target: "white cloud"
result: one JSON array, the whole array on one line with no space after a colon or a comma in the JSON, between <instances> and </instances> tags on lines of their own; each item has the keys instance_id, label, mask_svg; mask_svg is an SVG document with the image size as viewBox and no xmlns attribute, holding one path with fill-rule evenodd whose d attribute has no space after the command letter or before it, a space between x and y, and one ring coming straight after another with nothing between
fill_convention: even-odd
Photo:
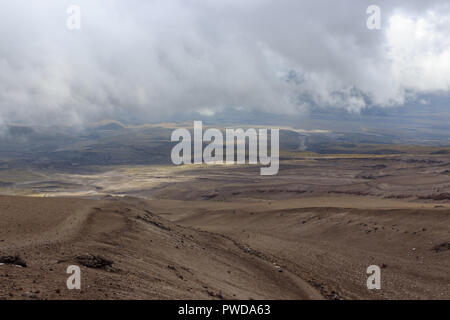
<instances>
[{"instance_id":1,"label":"white cloud","mask_svg":"<svg viewBox=\"0 0 450 320\"><path fill-rule=\"evenodd\" d=\"M387 34L388 58L392 59L392 77L401 89L421 92L425 93L439 91L450 91L450 15L444 15L438 14L434 11L427 11L423 15L415 17L408 16L401 14L395 14L390 19Z\"/></svg>"},{"instance_id":2,"label":"white cloud","mask_svg":"<svg viewBox=\"0 0 450 320\"><path fill-rule=\"evenodd\" d=\"M68 1L41 0L37 1L14 0L0 0L0 123L20 121L53 124L79 124L90 120L131 115L152 119L160 116L193 111L211 115L226 108L263 110L267 112L292 114L305 112L311 106L344 108L356 112L371 104L382 106L401 104L409 97L422 93L432 93L450 90L449 7L444 1L412 1L399 7L394 2L379 0L383 22L381 31L371 31L366 28L366 9L370 2L345 0L338 2L329 0L307 1L286 0L281 3L275 0L253 1L192 1L77 0L82 12L81 31L67 31L66 24Z\"/></svg>"}]
</instances>

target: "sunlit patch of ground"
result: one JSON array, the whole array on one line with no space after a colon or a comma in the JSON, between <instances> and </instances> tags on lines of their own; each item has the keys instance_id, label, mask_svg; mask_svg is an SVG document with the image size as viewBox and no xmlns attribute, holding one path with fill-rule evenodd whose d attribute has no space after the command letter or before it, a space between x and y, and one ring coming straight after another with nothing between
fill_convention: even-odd
<instances>
[{"instance_id":1,"label":"sunlit patch of ground","mask_svg":"<svg viewBox=\"0 0 450 320\"><path fill-rule=\"evenodd\" d=\"M192 178L183 176L183 172L189 170L189 166L117 166L105 168L102 172L90 174L54 173L48 172L33 172L25 170L16 175L13 181L9 180L11 186L0 188L0 193L11 195L24 195L40 197L73 196L77 197L82 196L124 195L140 191L153 189L163 184L183 182ZM5 176L0 176L0 181L6 181Z\"/></svg>"}]
</instances>

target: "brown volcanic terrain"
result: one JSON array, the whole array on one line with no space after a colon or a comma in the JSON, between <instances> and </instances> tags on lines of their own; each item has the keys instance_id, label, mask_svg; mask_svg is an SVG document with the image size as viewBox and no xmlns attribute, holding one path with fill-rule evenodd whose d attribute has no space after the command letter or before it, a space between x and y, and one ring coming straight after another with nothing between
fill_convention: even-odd
<instances>
[{"instance_id":1,"label":"brown volcanic terrain","mask_svg":"<svg viewBox=\"0 0 450 320\"><path fill-rule=\"evenodd\" d=\"M436 208L429 205L420 205L369 198L345 197L336 198L328 197L316 197L299 200L276 200L260 204L225 203L214 207L208 206L204 202L193 202L188 205L184 202L151 202L152 210L179 224L194 227L217 234L221 234L259 252L278 265L301 278L306 280L315 287L327 298L358 299L378 298L401 299L450 299L450 251L448 247L450 216L450 207ZM367 266L375 264L382 268L382 291L369 291L365 286ZM168 207L173 207L170 213L165 213Z\"/></svg>"},{"instance_id":2,"label":"brown volcanic terrain","mask_svg":"<svg viewBox=\"0 0 450 320\"><path fill-rule=\"evenodd\" d=\"M46 199L15 197L0 197L0 217L2 221L2 232L0 242L0 256L19 256L28 266L0 265L0 298L79 299L209 299L213 298L228 299L298 299L321 298L320 294L304 281L293 274L276 272L270 262L246 251L244 247L220 235L197 231L190 228L179 226L155 215L146 209L146 204L138 200L124 199L120 201L104 200ZM96 268L82 267L82 290L67 290L66 285L66 268L70 265L81 265L78 257L89 255L100 256L114 263L108 268Z\"/></svg>"},{"instance_id":3,"label":"brown volcanic terrain","mask_svg":"<svg viewBox=\"0 0 450 320\"><path fill-rule=\"evenodd\" d=\"M450 299L450 293L450 192L449 157L444 155L400 156L335 155L283 159L278 176L261 177L256 166L187 166L172 177L170 169L150 166L112 169L101 174L82 175L45 173L42 182L37 177L20 183L33 185L34 195L72 195L92 198L37 198L10 196L0 196L0 257L19 255L28 267L20 267L9 264L0 265L0 298L13 299L31 298L48 299L166 299L170 298L243 299ZM67 290L66 285L66 267L72 263L82 267L82 290ZM368 290L366 286L366 268L373 264L382 267L382 290ZM92 259L92 254L113 261L112 266L93 268L82 264Z\"/></svg>"}]
</instances>

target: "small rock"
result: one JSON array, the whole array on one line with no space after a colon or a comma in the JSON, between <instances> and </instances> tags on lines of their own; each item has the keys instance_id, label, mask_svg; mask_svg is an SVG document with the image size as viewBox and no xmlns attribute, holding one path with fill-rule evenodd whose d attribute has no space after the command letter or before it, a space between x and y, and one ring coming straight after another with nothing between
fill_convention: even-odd
<instances>
[{"instance_id":1,"label":"small rock","mask_svg":"<svg viewBox=\"0 0 450 320\"><path fill-rule=\"evenodd\" d=\"M36 299L37 297L38 296L34 293L30 292L26 292L22 294L23 297L32 299Z\"/></svg>"},{"instance_id":2,"label":"small rock","mask_svg":"<svg viewBox=\"0 0 450 320\"><path fill-rule=\"evenodd\" d=\"M103 257L90 254L86 255L83 255L76 257L77 261L84 266L90 268L104 269L108 269L112 267L113 261L103 258Z\"/></svg>"},{"instance_id":3,"label":"small rock","mask_svg":"<svg viewBox=\"0 0 450 320\"><path fill-rule=\"evenodd\" d=\"M23 267L27 267L27 265L25 261L18 256L17 255L15 256L1 256L0 259L0 263L6 264L19 266Z\"/></svg>"}]
</instances>

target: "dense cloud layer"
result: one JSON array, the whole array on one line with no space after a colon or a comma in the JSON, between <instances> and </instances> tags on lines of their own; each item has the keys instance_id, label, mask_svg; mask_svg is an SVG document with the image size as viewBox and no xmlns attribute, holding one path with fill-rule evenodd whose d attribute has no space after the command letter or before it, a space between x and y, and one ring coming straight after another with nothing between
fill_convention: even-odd
<instances>
[{"instance_id":1,"label":"dense cloud layer","mask_svg":"<svg viewBox=\"0 0 450 320\"><path fill-rule=\"evenodd\" d=\"M229 108L261 110L276 113L301 113L313 107L336 107L354 111L370 106L386 106L399 105L422 94L437 94L450 91L450 5L445 1L375 1L381 7L382 30L368 30L366 9L374 1L326 0L305 1L291 0L201 0L137 1L105 0L62 1L48 0L0 0L0 123L23 122L51 124L79 124L88 120L143 115L150 119L185 112L209 114ZM71 3L81 7L81 30L69 31L66 26L67 8Z\"/></svg>"}]
</instances>

